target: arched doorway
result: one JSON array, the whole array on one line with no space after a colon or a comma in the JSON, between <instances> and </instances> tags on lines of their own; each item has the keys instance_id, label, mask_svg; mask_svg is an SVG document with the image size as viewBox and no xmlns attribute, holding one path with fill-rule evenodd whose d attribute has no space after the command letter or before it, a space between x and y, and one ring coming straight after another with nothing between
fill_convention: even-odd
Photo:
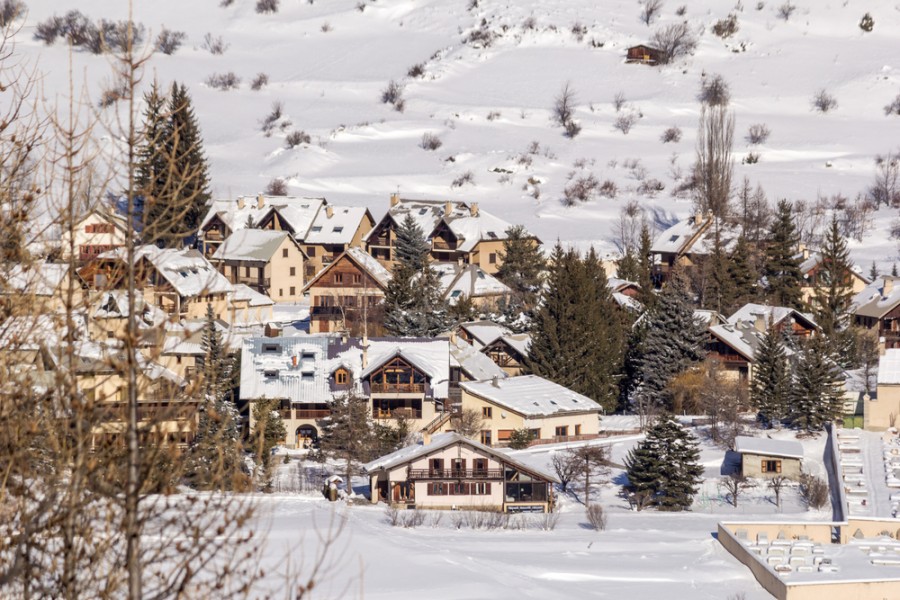
<instances>
[{"instance_id":1,"label":"arched doorway","mask_svg":"<svg viewBox=\"0 0 900 600\"><path fill-rule=\"evenodd\" d=\"M296 441L296 448L301 449L308 449L317 442L318 436L316 428L311 425L302 425L297 428L295 433Z\"/></svg>"}]
</instances>

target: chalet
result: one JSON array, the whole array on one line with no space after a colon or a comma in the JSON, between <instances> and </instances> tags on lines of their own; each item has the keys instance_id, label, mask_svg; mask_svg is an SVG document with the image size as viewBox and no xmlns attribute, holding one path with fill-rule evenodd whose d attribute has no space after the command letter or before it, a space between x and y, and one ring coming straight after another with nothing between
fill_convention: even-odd
<instances>
[{"instance_id":1,"label":"chalet","mask_svg":"<svg viewBox=\"0 0 900 600\"><path fill-rule=\"evenodd\" d=\"M54 312L64 309L70 282L69 265L64 263L37 262L32 264L18 264L8 265L0 277L0 301L7 309L17 303L26 303L34 313ZM76 277L72 283L73 305L78 306L83 302L84 296L80 279Z\"/></svg>"},{"instance_id":2,"label":"chalet","mask_svg":"<svg viewBox=\"0 0 900 600\"><path fill-rule=\"evenodd\" d=\"M449 340L450 360L450 378L449 395L450 411L458 411L461 405L462 394L460 383L466 381L477 381L490 380L494 378L505 379L509 375L488 357L456 334L452 333L444 334Z\"/></svg>"},{"instance_id":3,"label":"chalet","mask_svg":"<svg viewBox=\"0 0 900 600\"><path fill-rule=\"evenodd\" d=\"M325 205L317 214L308 231L301 241L307 256L306 280L310 279L341 254L350 248L363 248L365 237L375 224L374 219L368 209L363 207L349 207Z\"/></svg>"},{"instance_id":4,"label":"chalet","mask_svg":"<svg viewBox=\"0 0 900 600\"><path fill-rule=\"evenodd\" d=\"M247 328L264 326L273 320L273 307L275 303L269 296L262 294L243 284L233 284L234 291L229 297L229 307L231 315L230 322L233 328Z\"/></svg>"},{"instance_id":5,"label":"chalet","mask_svg":"<svg viewBox=\"0 0 900 600\"><path fill-rule=\"evenodd\" d=\"M720 225L716 231L715 220L711 214L696 214L671 226L658 235L650 249L654 264L654 278L658 281L665 281L674 268L690 268L696 265L700 257L708 256L712 251L716 235L718 235L720 244L726 251L730 251L734 246L740 233L740 229L729 225Z\"/></svg>"},{"instance_id":6,"label":"chalet","mask_svg":"<svg viewBox=\"0 0 900 600\"><path fill-rule=\"evenodd\" d=\"M301 300L304 281L304 269L306 258L299 244L285 231L250 229L241 229L229 236L212 255L211 261L224 276L233 284L244 284L261 294L269 295L277 303L295 303Z\"/></svg>"},{"instance_id":7,"label":"chalet","mask_svg":"<svg viewBox=\"0 0 900 600\"><path fill-rule=\"evenodd\" d=\"M554 504L553 484L559 482L553 475L456 433L442 433L432 436L426 434L421 442L403 448L364 465L364 469L369 476L372 502L384 501L395 507L427 509L462 509L510 512L551 512Z\"/></svg>"},{"instance_id":8,"label":"chalet","mask_svg":"<svg viewBox=\"0 0 900 600\"><path fill-rule=\"evenodd\" d=\"M600 406L589 398L536 375L526 375L503 379L499 378L477 382L461 382L463 410L474 409L482 415L484 425L481 434L481 442L486 445L505 445L515 430L530 429L534 442L562 442L592 439L599 435Z\"/></svg>"},{"instance_id":9,"label":"chalet","mask_svg":"<svg viewBox=\"0 0 900 600\"><path fill-rule=\"evenodd\" d=\"M303 289L303 293L310 295L310 332L317 333L340 331L348 331L354 334L362 334L363 325L379 321L376 317L392 274L372 257L360 248L349 248L316 275Z\"/></svg>"},{"instance_id":10,"label":"chalet","mask_svg":"<svg viewBox=\"0 0 900 600\"><path fill-rule=\"evenodd\" d=\"M71 254L70 250L74 249L76 261L84 262L89 261L106 252L124 246L126 239L127 223L124 217L102 208L98 208L90 211L74 224L74 240L70 240L68 231L63 231L60 244L61 255L62 259L68 259Z\"/></svg>"},{"instance_id":11,"label":"chalet","mask_svg":"<svg viewBox=\"0 0 900 600\"><path fill-rule=\"evenodd\" d=\"M507 300L512 292L507 286L475 264L462 265L455 263L439 263L433 266L439 276L440 284L443 294L443 299L451 305L455 304L463 298L468 298L477 308L488 309L495 308L502 302Z\"/></svg>"},{"instance_id":12,"label":"chalet","mask_svg":"<svg viewBox=\"0 0 900 600\"><path fill-rule=\"evenodd\" d=\"M644 44L641 44L627 48L626 63L637 63L651 65L656 65L662 62L663 54L661 50Z\"/></svg>"},{"instance_id":13,"label":"chalet","mask_svg":"<svg viewBox=\"0 0 900 600\"><path fill-rule=\"evenodd\" d=\"M91 338L99 342L103 341L107 342L124 338L127 330L128 314L128 294L122 290L110 290L101 293L92 303L90 307L88 325ZM144 346L157 344L161 337L162 329L168 318L167 314L157 307L145 301L142 293L136 292L134 300L134 304L137 317L136 322L140 338L139 343Z\"/></svg>"},{"instance_id":14,"label":"chalet","mask_svg":"<svg viewBox=\"0 0 900 600\"><path fill-rule=\"evenodd\" d=\"M801 288L804 302L809 303L815 297L817 288L828 283L822 281L819 274L822 268L824 259L821 253L804 250L801 256L802 260L800 267L803 278L803 283ZM865 276L853 269L849 269L846 273L844 279L845 289L855 295L860 293L872 282Z\"/></svg>"},{"instance_id":15,"label":"chalet","mask_svg":"<svg viewBox=\"0 0 900 600\"><path fill-rule=\"evenodd\" d=\"M390 269L394 261L393 249L397 228L408 215L412 216L432 247L431 256L436 262L459 262L478 265L487 273L495 274L500 266L504 240L510 224L480 209L476 203L469 204L462 202L402 199L396 194L392 194L388 212L366 237L366 247L370 254ZM539 244L539 240L534 237L534 243Z\"/></svg>"},{"instance_id":16,"label":"chalet","mask_svg":"<svg viewBox=\"0 0 900 600\"><path fill-rule=\"evenodd\" d=\"M816 335L819 329L818 325L810 315L788 307L772 306L749 303L740 308L728 318L728 324L733 325L740 323L751 323L760 331L765 331L771 323L777 331L802 338Z\"/></svg>"},{"instance_id":17,"label":"chalet","mask_svg":"<svg viewBox=\"0 0 900 600\"><path fill-rule=\"evenodd\" d=\"M207 306L212 306L216 318L229 318L228 296L233 292L233 287L209 262L199 251L191 249L161 249L155 246L145 245L134 249L137 288L141 291L146 302L162 309L173 319L206 317ZM125 250L121 248L103 254L80 269L79 274L94 290L123 289L125 284Z\"/></svg>"},{"instance_id":18,"label":"chalet","mask_svg":"<svg viewBox=\"0 0 900 600\"><path fill-rule=\"evenodd\" d=\"M481 348L481 352L488 356L492 361L503 369L508 375L513 376L521 375L527 372L526 360L528 356L531 339L529 334L524 333L520 334L509 334L498 337Z\"/></svg>"},{"instance_id":19,"label":"chalet","mask_svg":"<svg viewBox=\"0 0 900 600\"><path fill-rule=\"evenodd\" d=\"M489 343L505 335L511 335L512 331L506 327L492 321L481 320L479 321L465 322L458 325L455 331L458 336L467 342L480 349Z\"/></svg>"},{"instance_id":20,"label":"chalet","mask_svg":"<svg viewBox=\"0 0 900 600\"><path fill-rule=\"evenodd\" d=\"M804 456L802 444L796 441L788 440L780 440L743 436L736 436L734 444L735 452L741 455L741 472L745 477L768 478L782 476L795 480L800 480L802 460Z\"/></svg>"},{"instance_id":21,"label":"chalet","mask_svg":"<svg viewBox=\"0 0 900 600\"><path fill-rule=\"evenodd\" d=\"M853 298L851 307L854 323L859 326L877 334L881 345L884 349L900 348L900 284L900 278L884 276L877 279L867 286Z\"/></svg>"}]
</instances>

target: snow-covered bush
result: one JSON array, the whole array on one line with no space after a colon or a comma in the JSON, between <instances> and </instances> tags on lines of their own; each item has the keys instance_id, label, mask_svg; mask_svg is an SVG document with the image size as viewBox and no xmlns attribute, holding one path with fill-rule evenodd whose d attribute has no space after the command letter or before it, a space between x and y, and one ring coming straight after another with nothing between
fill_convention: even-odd
<instances>
[{"instance_id":1,"label":"snow-covered bush","mask_svg":"<svg viewBox=\"0 0 900 600\"><path fill-rule=\"evenodd\" d=\"M333 30L333 28L331 24L327 21L321 25L320 29L323 33L327 33Z\"/></svg>"},{"instance_id":2,"label":"snow-covered bush","mask_svg":"<svg viewBox=\"0 0 900 600\"><path fill-rule=\"evenodd\" d=\"M457 188L461 187L466 184L475 185L474 175L471 171L467 171L453 180L451 183L451 188Z\"/></svg>"},{"instance_id":3,"label":"snow-covered bush","mask_svg":"<svg viewBox=\"0 0 900 600\"><path fill-rule=\"evenodd\" d=\"M730 92L728 84L721 75L716 74L702 79L698 100L702 103L708 106L727 106L730 100Z\"/></svg>"},{"instance_id":4,"label":"snow-covered bush","mask_svg":"<svg viewBox=\"0 0 900 600\"><path fill-rule=\"evenodd\" d=\"M570 207L575 205L579 202L587 202L593 199L596 192L599 187L600 183L592 173L574 179L569 185L564 188L564 195L563 204Z\"/></svg>"},{"instance_id":5,"label":"snow-covered bush","mask_svg":"<svg viewBox=\"0 0 900 600\"><path fill-rule=\"evenodd\" d=\"M719 37L725 39L734 35L739 29L737 17L733 12L725 18L717 21L712 28L713 33Z\"/></svg>"},{"instance_id":6,"label":"snow-covered bush","mask_svg":"<svg viewBox=\"0 0 900 600\"><path fill-rule=\"evenodd\" d=\"M797 7L795 5L791 4L790 0L788 0L777 9L777 13L779 17L786 21L788 21L795 11Z\"/></svg>"},{"instance_id":7,"label":"snow-covered bush","mask_svg":"<svg viewBox=\"0 0 900 600\"><path fill-rule=\"evenodd\" d=\"M284 179L280 178L273 178L267 185L266 189L264 190L264 194L268 196L287 196L288 192L287 185Z\"/></svg>"},{"instance_id":8,"label":"snow-covered bush","mask_svg":"<svg viewBox=\"0 0 900 600\"><path fill-rule=\"evenodd\" d=\"M424 76L425 71L423 63L416 63L408 69L407 76L411 78L419 78Z\"/></svg>"},{"instance_id":9,"label":"snow-covered bush","mask_svg":"<svg viewBox=\"0 0 900 600\"><path fill-rule=\"evenodd\" d=\"M891 103L884 107L885 113L887 115L895 114L900 116L900 94L898 94Z\"/></svg>"},{"instance_id":10,"label":"snow-covered bush","mask_svg":"<svg viewBox=\"0 0 900 600\"><path fill-rule=\"evenodd\" d=\"M661 136L661 140L663 143L678 142L681 140L682 132L679 127L673 126L666 129Z\"/></svg>"},{"instance_id":11,"label":"snow-covered bush","mask_svg":"<svg viewBox=\"0 0 900 600\"><path fill-rule=\"evenodd\" d=\"M442 142L436 134L429 132L424 133L420 142L420 147L428 151L433 151L438 149L442 146Z\"/></svg>"},{"instance_id":12,"label":"snow-covered bush","mask_svg":"<svg viewBox=\"0 0 900 600\"><path fill-rule=\"evenodd\" d=\"M863 31L867 32L871 32L874 27L874 20L870 13L865 13L860 22L859 26Z\"/></svg>"},{"instance_id":13,"label":"snow-covered bush","mask_svg":"<svg viewBox=\"0 0 900 600\"><path fill-rule=\"evenodd\" d=\"M273 103L271 111L262 121L262 131L268 136L270 135L276 124L282 117L283 113L283 102L277 101Z\"/></svg>"},{"instance_id":14,"label":"snow-covered bush","mask_svg":"<svg viewBox=\"0 0 900 600\"><path fill-rule=\"evenodd\" d=\"M0 27L6 27L26 12L26 5L20 0L3 0L0 4Z\"/></svg>"},{"instance_id":15,"label":"snow-covered bush","mask_svg":"<svg viewBox=\"0 0 900 600\"><path fill-rule=\"evenodd\" d=\"M602 505L596 503L592 503L586 507L586 517L590 526L597 531L602 531L606 529L607 523L607 518Z\"/></svg>"},{"instance_id":16,"label":"snow-covered bush","mask_svg":"<svg viewBox=\"0 0 900 600\"><path fill-rule=\"evenodd\" d=\"M403 112L405 105L405 101L403 98L403 93L404 89L403 85L392 79L388 84L386 88L382 91L381 98L382 103L391 104L397 112Z\"/></svg>"},{"instance_id":17,"label":"snow-covered bush","mask_svg":"<svg viewBox=\"0 0 900 600\"><path fill-rule=\"evenodd\" d=\"M607 179L600 185L597 191L598 195L611 199L613 199L617 196L618 190L617 186L615 182L609 179Z\"/></svg>"},{"instance_id":18,"label":"snow-covered bush","mask_svg":"<svg viewBox=\"0 0 900 600\"><path fill-rule=\"evenodd\" d=\"M755 164L759 162L760 158L760 153L750 152L742 159L742 164Z\"/></svg>"},{"instance_id":19,"label":"snow-covered bush","mask_svg":"<svg viewBox=\"0 0 900 600\"><path fill-rule=\"evenodd\" d=\"M837 108L838 103L835 97L828 93L826 89L820 89L813 97L812 104L815 109L823 113L826 113Z\"/></svg>"},{"instance_id":20,"label":"snow-covered bush","mask_svg":"<svg viewBox=\"0 0 900 600\"><path fill-rule=\"evenodd\" d=\"M309 144L311 141L311 137L305 131L299 130L294 130L286 136L286 144L289 149L297 146L301 144Z\"/></svg>"},{"instance_id":21,"label":"snow-covered bush","mask_svg":"<svg viewBox=\"0 0 900 600\"><path fill-rule=\"evenodd\" d=\"M204 37L201 47L214 55L222 55L228 49L229 45L221 36L217 37L213 36L211 33L207 33Z\"/></svg>"},{"instance_id":22,"label":"snow-covered bush","mask_svg":"<svg viewBox=\"0 0 900 600\"><path fill-rule=\"evenodd\" d=\"M661 54L660 59L661 64L668 64L676 59L690 54L695 49L697 42L694 33L686 22L682 22L665 26L657 30L652 37L651 44L660 50Z\"/></svg>"},{"instance_id":23,"label":"snow-covered bush","mask_svg":"<svg viewBox=\"0 0 900 600\"><path fill-rule=\"evenodd\" d=\"M279 4L279 0L257 0L255 9L257 13L262 14L273 14L278 12Z\"/></svg>"},{"instance_id":24,"label":"snow-covered bush","mask_svg":"<svg viewBox=\"0 0 900 600\"><path fill-rule=\"evenodd\" d=\"M210 87L222 91L226 91L238 88L242 80L233 72L228 72L226 73L215 73L211 75L206 79L206 84Z\"/></svg>"},{"instance_id":25,"label":"snow-covered bush","mask_svg":"<svg viewBox=\"0 0 900 600\"><path fill-rule=\"evenodd\" d=\"M588 31L587 27L579 22L577 22L572 25L571 30L572 35L573 35L578 43L582 42L584 38Z\"/></svg>"},{"instance_id":26,"label":"snow-covered bush","mask_svg":"<svg viewBox=\"0 0 900 600\"><path fill-rule=\"evenodd\" d=\"M629 111L629 112L620 114L616 119L613 126L616 129L627 135L637 122L638 118L637 114Z\"/></svg>"},{"instance_id":27,"label":"snow-covered bush","mask_svg":"<svg viewBox=\"0 0 900 600\"><path fill-rule=\"evenodd\" d=\"M487 120L492 122L498 119L503 115L500 111L491 111L487 114L486 118Z\"/></svg>"},{"instance_id":28,"label":"snow-covered bush","mask_svg":"<svg viewBox=\"0 0 900 600\"><path fill-rule=\"evenodd\" d=\"M172 55L177 51L185 40L187 36L185 32L177 31L173 31L163 27L156 39L155 44L155 50L167 55Z\"/></svg>"},{"instance_id":29,"label":"snow-covered bush","mask_svg":"<svg viewBox=\"0 0 900 600\"><path fill-rule=\"evenodd\" d=\"M268 84L269 78L266 73L260 72L254 78L251 83L251 90L258 91Z\"/></svg>"},{"instance_id":30,"label":"snow-covered bush","mask_svg":"<svg viewBox=\"0 0 900 600\"><path fill-rule=\"evenodd\" d=\"M747 141L751 144L755 145L765 143L768 139L770 135L770 131L766 124L758 123L750 126L748 130Z\"/></svg>"},{"instance_id":31,"label":"snow-covered bush","mask_svg":"<svg viewBox=\"0 0 900 600\"><path fill-rule=\"evenodd\" d=\"M640 194L651 198L656 196L660 192L664 190L665 186L662 182L654 178L646 178L640 182L637 191Z\"/></svg>"}]
</instances>

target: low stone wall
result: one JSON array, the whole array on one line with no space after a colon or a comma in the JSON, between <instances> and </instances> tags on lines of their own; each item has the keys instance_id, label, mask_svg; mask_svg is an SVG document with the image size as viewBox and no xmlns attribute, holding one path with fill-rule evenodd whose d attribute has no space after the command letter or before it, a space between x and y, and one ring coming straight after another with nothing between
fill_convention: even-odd
<instances>
[{"instance_id":1,"label":"low stone wall","mask_svg":"<svg viewBox=\"0 0 900 600\"><path fill-rule=\"evenodd\" d=\"M781 537L788 540L798 539L802 536L807 536L810 541L829 545L832 541L832 531L835 526L842 526L842 523L824 522L724 522L719 524L719 529L724 528L734 536L738 530L747 531L747 540L754 543L759 533L764 533L770 542Z\"/></svg>"},{"instance_id":2,"label":"low stone wall","mask_svg":"<svg viewBox=\"0 0 900 600\"><path fill-rule=\"evenodd\" d=\"M718 527L718 533L717 538L720 544L749 569L760 584L764 588L778 600L787 600L787 586L781 579L754 556L747 549L724 524L720 523Z\"/></svg>"}]
</instances>

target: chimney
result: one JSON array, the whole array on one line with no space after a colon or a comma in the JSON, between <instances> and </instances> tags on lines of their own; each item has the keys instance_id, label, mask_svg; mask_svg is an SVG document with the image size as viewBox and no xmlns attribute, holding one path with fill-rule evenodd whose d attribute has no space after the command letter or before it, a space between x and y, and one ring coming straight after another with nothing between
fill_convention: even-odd
<instances>
[{"instance_id":1,"label":"chimney","mask_svg":"<svg viewBox=\"0 0 900 600\"><path fill-rule=\"evenodd\" d=\"M892 293L893 289L894 277L885 276L883 279L883 283L882 296L885 298L889 297Z\"/></svg>"},{"instance_id":2,"label":"chimney","mask_svg":"<svg viewBox=\"0 0 900 600\"><path fill-rule=\"evenodd\" d=\"M477 217L479 214L479 207L478 203L471 203L470 206L470 215L473 217Z\"/></svg>"},{"instance_id":3,"label":"chimney","mask_svg":"<svg viewBox=\"0 0 900 600\"><path fill-rule=\"evenodd\" d=\"M265 337L273 338L280 337L281 333L281 328L280 324L274 323L266 323L264 333Z\"/></svg>"},{"instance_id":4,"label":"chimney","mask_svg":"<svg viewBox=\"0 0 900 600\"><path fill-rule=\"evenodd\" d=\"M451 331L449 337L451 344L456 345L457 343L457 335L455 331Z\"/></svg>"},{"instance_id":5,"label":"chimney","mask_svg":"<svg viewBox=\"0 0 900 600\"><path fill-rule=\"evenodd\" d=\"M292 367L296 369L298 365L298 357L296 354L291 357L292 365Z\"/></svg>"},{"instance_id":6,"label":"chimney","mask_svg":"<svg viewBox=\"0 0 900 600\"><path fill-rule=\"evenodd\" d=\"M261 209L264 207L265 203L265 197L264 195L260 193L257 197L257 209Z\"/></svg>"},{"instance_id":7,"label":"chimney","mask_svg":"<svg viewBox=\"0 0 900 600\"><path fill-rule=\"evenodd\" d=\"M807 260L809 257L810 253L809 249L805 244L801 243L800 245L799 243L799 250L803 259L803 260Z\"/></svg>"},{"instance_id":8,"label":"chimney","mask_svg":"<svg viewBox=\"0 0 900 600\"><path fill-rule=\"evenodd\" d=\"M491 385L496 388L500 388L501 387L499 378L497 375L493 375Z\"/></svg>"},{"instance_id":9,"label":"chimney","mask_svg":"<svg viewBox=\"0 0 900 600\"><path fill-rule=\"evenodd\" d=\"M766 315L763 313L757 313L753 316L755 316L754 326L756 330L763 333L767 331L767 324Z\"/></svg>"},{"instance_id":10,"label":"chimney","mask_svg":"<svg viewBox=\"0 0 900 600\"><path fill-rule=\"evenodd\" d=\"M245 208L245 198L242 196L237 199L237 206L239 210L241 210Z\"/></svg>"},{"instance_id":11,"label":"chimney","mask_svg":"<svg viewBox=\"0 0 900 600\"><path fill-rule=\"evenodd\" d=\"M399 193L392 193L390 196L390 207L393 207L398 205L400 201L400 197Z\"/></svg>"},{"instance_id":12,"label":"chimney","mask_svg":"<svg viewBox=\"0 0 900 600\"><path fill-rule=\"evenodd\" d=\"M422 440L423 446L428 446L431 442L431 434L424 431Z\"/></svg>"},{"instance_id":13,"label":"chimney","mask_svg":"<svg viewBox=\"0 0 900 600\"><path fill-rule=\"evenodd\" d=\"M333 206L329 205L325 207L326 212L326 216L329 220L330 219L334 216L334 211Z\"/></svg>"},{"instance_id":14,"label":"chimney","mask_svg":"<svg viewBox=\"0 0 900 600\"><path fill-rule=\"evenodd\" d=\"M444 216L448 216L452 213L453 209L453 203L449 201L448 200L445 204L444 211Z\"/></svg>"}]
</instances>

